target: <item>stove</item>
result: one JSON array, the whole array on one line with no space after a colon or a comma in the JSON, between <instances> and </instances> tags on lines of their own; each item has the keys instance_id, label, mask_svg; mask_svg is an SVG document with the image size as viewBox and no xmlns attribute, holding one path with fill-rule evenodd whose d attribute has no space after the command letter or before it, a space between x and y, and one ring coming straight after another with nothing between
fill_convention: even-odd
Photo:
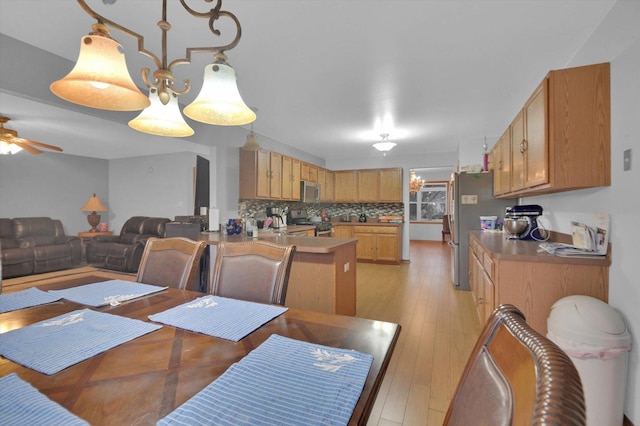
<instances>
[{"instance_id":1,"label":"stove","mask_svg":"<svg viewBox=\"0 0 640 426\"><path fill-rule=\"evenodd\" d=\"M332 230L332 224L329 222L313 222L309 219L307 209L293 209L295 210L290 210L288 214L287 223L291 225L310 225L315 226L315 236L331 236Z\"/></svg>"}]
</instances>

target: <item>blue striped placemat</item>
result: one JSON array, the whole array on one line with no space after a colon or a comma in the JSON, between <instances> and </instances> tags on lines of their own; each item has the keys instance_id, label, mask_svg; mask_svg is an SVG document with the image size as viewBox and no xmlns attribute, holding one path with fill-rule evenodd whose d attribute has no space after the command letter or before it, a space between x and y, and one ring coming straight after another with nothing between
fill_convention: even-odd
<instances>
[{"instance_id":1,"label":"blue striped placemat","mask_svg":"<svg viewBox=\"0 0 640 426\"><path fill-rule=\"evenodd\" d=\"M16 374L12 373L7 376L0 378L0 419L0 423L4 426L45 425L56 425L73 426L88 425L90 424L71 413L57 403L49 399L30 384L19 378Z\"/></svg>"},{"instance_id":2,"label":"blue striped placemat","mask_svg":"<svg viewBox=\"0 0 640 426\"><path fill-rule=\"evenodd\" d=\"M199 424L236 425L343 425L347 424L359 399L374 356L350 350L328 347L275 335L271 337L236 364L232 365L225 373L167 416L159 421L157 425L194 425Z\"/></svg>"},{"instance_id":3,"label":"blue striped placemat","mask_svg":"<svg viewBox=\"0 0 640 426\"><path fill-rule=\"evenodd\" d=\"M86 309L82 309L1 334L0 343L0 355L24 366L48 375L54 374L70 366L85 360L121 344L161 328L161 326L133 319Z\"/></svg>"},{"instance_id":4,"label":"blue striped placemat","mask_svg":"<svg viewBox=\"0 0 640 426\"><path fill-rule=\"evenodd\" d=\"M43 304L54 302L61 299L61 297L49 294L34 287L18 292L0 295L0 313L3 313Z\"/></svg>"},{"instance_id":5,"label":"blue striped placemat","mask_svg":"<svg viewBox=\"0 0 640 426\"><path fill-rule=\"evenodd\" d=\"M168 287L164 287L121 280L109 280L106 281L79 286L61 290L50 290L49 293L78 303L90 306L97 307L108 305L116 306L122 302L165 290Z\"/></svg>"},{"instance_id":6,"label":"blue striped placemat","mask_svg":"<svg viewBox=\"0 0 640 426\"><path fill-rule=\"evenodd\" d=\"M214 296L205 296L157 314L150 315L149 319L179 328L233 341L238 341L262 325L285 312L289 309L279 306L263 304Z\"/></svg>"}]
</instances>

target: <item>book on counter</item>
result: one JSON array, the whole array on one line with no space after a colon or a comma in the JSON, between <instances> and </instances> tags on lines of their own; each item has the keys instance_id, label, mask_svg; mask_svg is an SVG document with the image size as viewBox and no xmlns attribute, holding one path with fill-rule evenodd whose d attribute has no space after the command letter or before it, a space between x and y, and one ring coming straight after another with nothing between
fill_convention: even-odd
<instances>
[{"instance_id":1,"label":"book on counter","mask_svg":"<svg viewBox=\"0 0 640 426\"><path fill-rule=\"evenodd\" d=\"M568 257L591 257L606 256L607 252L610 223L610 218L608 213L593 213L587 222L571 221L571 228L572 244L561 243L557 242L544 242L539 244L539 249L557 256Z\"/></svg>"}]
</instances>

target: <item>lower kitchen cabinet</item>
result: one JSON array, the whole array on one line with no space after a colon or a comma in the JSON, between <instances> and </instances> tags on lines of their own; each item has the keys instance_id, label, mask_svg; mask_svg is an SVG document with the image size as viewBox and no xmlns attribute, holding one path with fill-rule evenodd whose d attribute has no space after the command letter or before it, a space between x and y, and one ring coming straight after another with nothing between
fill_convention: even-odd
<instances>
[{"instance_id":1,"label":"lower kitchen cabinet","mask_svg":"<svg viewBox=\"0 0 640 426\"><path fill-rule=\"evenodd\" d=\"M367 225L354 225L352 230L354 238L358 240L356 252L357 259L361 261L365 261L385 263L400 263L401 259L401 226Z\"/></svg>"},{"instance_id":2,"label":"lower kitchen cabinet","mask_svg":"<svg viewBox=\"0 0 640 426\"><path fill-rule=\"evenodd\" d=\"M591 259L563 258L543 253L538 253L538 242L532 241L508 240L502 233L483 233L479 231L472 231L470 235L470 255L469 272L471 288L481 322L483 325L493 310L501 304L512 304L522 311L527 321L535 330L544 335L547 333L547 320L553 304L561 298L572 295L586 295L608 302L608 285L609 267L611 263L610 255L601 259Z\"/></svg>"}]
</instances>

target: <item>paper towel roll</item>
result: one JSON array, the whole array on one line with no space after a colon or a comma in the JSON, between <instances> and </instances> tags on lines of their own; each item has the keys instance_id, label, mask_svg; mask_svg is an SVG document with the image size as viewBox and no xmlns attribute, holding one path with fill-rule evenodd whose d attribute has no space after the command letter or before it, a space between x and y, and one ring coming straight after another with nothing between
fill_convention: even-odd
<instances>
[{"instance_id":1,"label":"paper towel roll","mask_svg":"<svg viewBox=\"0 0 640 426\"><path fill-rule=\"evenodd\" d=\"M220 211L219 209L211 208L209 211L209 231L215 231L213 232L219 231L220 227Z\"/></svg>"}]
</instances>

